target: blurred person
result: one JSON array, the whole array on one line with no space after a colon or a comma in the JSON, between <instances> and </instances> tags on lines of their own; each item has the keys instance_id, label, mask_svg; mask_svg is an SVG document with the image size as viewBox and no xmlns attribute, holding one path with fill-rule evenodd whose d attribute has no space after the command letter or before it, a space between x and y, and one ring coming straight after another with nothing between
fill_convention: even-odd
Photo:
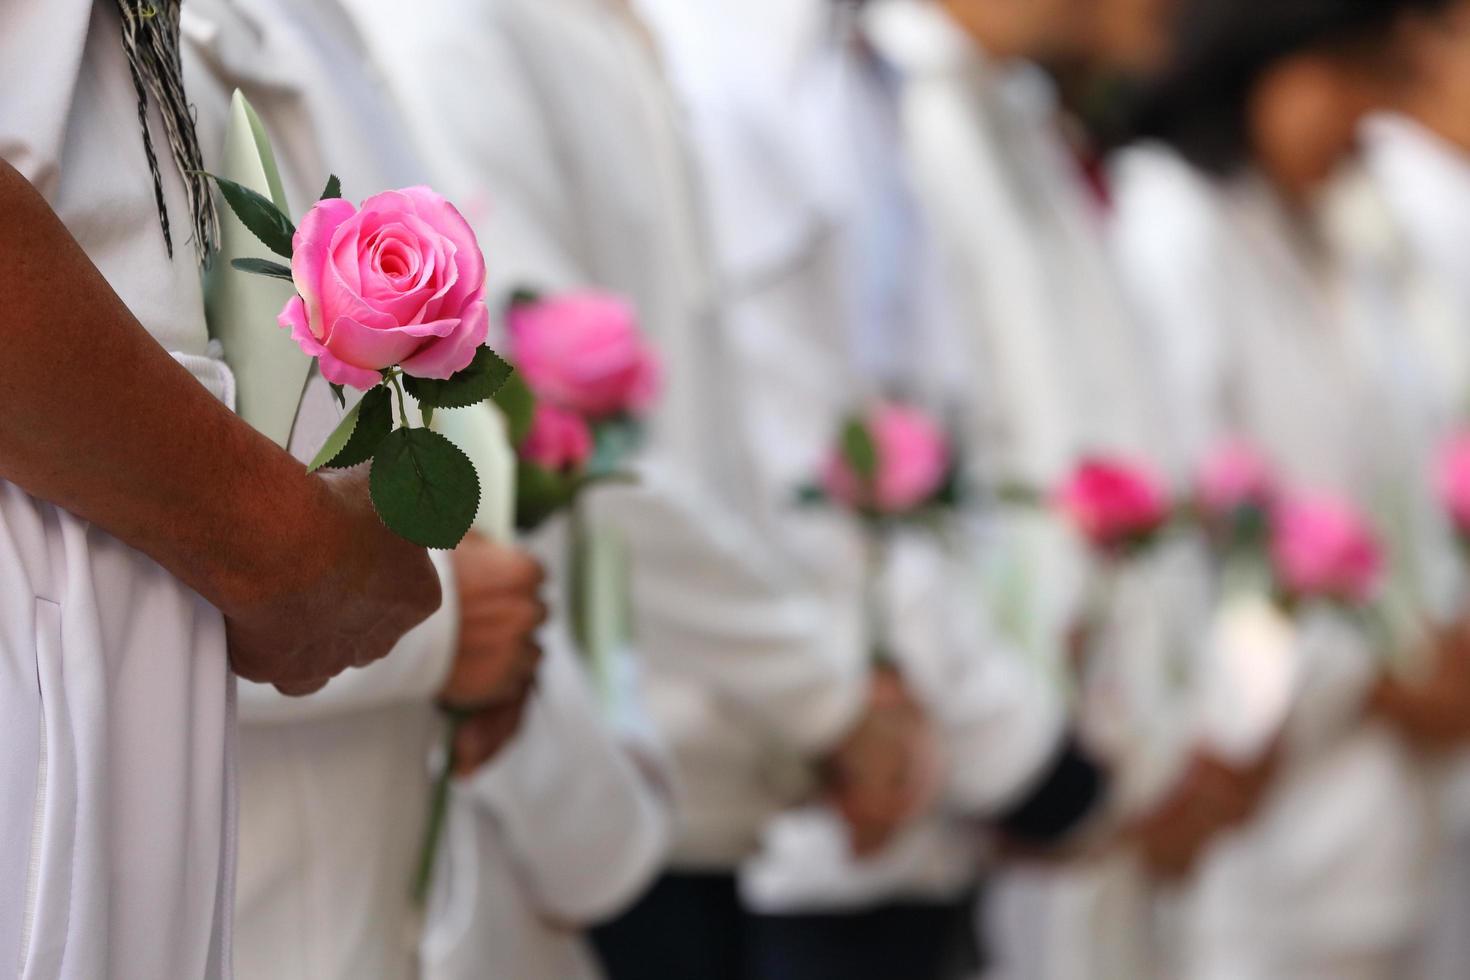
<instances>
[{"instance_id":1,"label":"blurred person","mask_svg":"<svg viewBox=\"0 0 1470 980\"><path fill-rule=\"evenodd\" d=\"M735 869L755 848L766 817L809 791L811 768L820 761L850 773L922 755L923 721L903 700L873 697L862 670L841 655L860 642L861 621L851 609L832 609L790 561L785 545L758 524L763 501L738 407L749 397L731 370L698 202L681 129L645 27L623 0L432 0L407 21L394 3L354 0L354 9L446 192L462 202L492 256L492 288L502 299L526 286L547 293L592 286L626 295L667 366L666 395L651 417L639 486L602 490L589 503L594 524L621 532L631 548L636 646L645 659L652 715L673 748L679 812L674 853L667 872L629 913L595 932L601 957L612 977L742 976L745 920L736 890ZM903 762L896 776L914 787L893 796L873 791L867 778L845 782L838 804L878 841L890 834L920 791Z\"/></svg>"},{"instance_id":2,"label":"blurred person","mask_svg":"<svg viewBox=\"0 0 1470 980\"><path fill-rule=\"evenodd\" d=\"M649 880L668 844L668 807L655 743L606 719L559 621L544 633L548 647L544 666L536 637L547 612L539 597L543 574L535 557L509 545L513 500L495 492L514 457L491 410L446 413L472 429L484 491L479 528L456 551L434 553L446 598L444 609L403 642L387 662L343 677L309 698L290 701L257 684L241 688L241 796L236 971L243 978L471 977L566 978L592 975L576 932L546 920L576 921L585 911L625 903ZM351 198L423 182L427 173L409 131L375 76L359 33L339 0L191 0L183 15L186 69L210 166L223 146L231 93L240 88L258 112L278 157L287 196L300 215L334 172ZM424 930L412 892L430 813L430 757L445 723L435 706L475 713L460 729L451 760L456 776ZM342 416L323 378L313 371L291 440L302 459L313 455Z\"/></svg>"},{"instance_id":3,"label":"blurred person","mask_svg":"<svg viewBox=\"0 0 1470 980\"><path fill-rule=\"evenodd\" d=\"M1427 369L1413 379L1434 393L1430 403L1434 428L1445 439L1464 427L1470 396L1470 282L1461 265L1470 241L1470 133L1465 122L1470 93L1470 5L1454 1L1441 17L1424 19L1408 27L1416 70L1393 113L1376 114L1363 126L1364 178L1352 183L1348 197L1361 232L1353 237L1370 279L1408 295L1408 323L1422 349ZM1461 626L1450 630L1428 669L1415 676L1386 675L1374 691L1373 706L1425 752L1436 770L1443 826L1452 849L1435 861L1436 890L1418 969L1428 980L1450 980L1463 974L1470 948L1463 924L1470 919L1470 756L1464 748L1470 729L1470 645Z\"/></svg>"},{"instance_id":4,"label":"blurred person","mask_svg":"<svg viewBox=\"0 0 1470 980\"><path fill-rule=\"evenodd\" d=\"M796 510L793 490L808 477L845 416L864 400L895 392L956 415L972 386L944 294L943 270L912 188L898 113L902 78L869 37L860 5L822 0L777 5L644 0L646 10L688 105L711 219L737 375L753 396L742 406L764 492L763 518L837 601L859 610L864 602L860 537L843 521ZM813 805L774 818L743 876L745 897L758 914L753 930L755 974L762 977L951 976L968 937L982 816L1036 847L1069 838L1099 809L1103 781L1093 760L1069 736L1065 697L1055 679L1002 644L975 613L983 587L971 562L926 534L911 534L890 551L884 597L893 612L889 633L903 678L937 724L948 773L941 803L876 852L862 848L829 808ZM858 641L844 655L861 667L868 650Z\"/></svg>"},{"instance_id":5,"label":"blurred person","mask_svg":"<svg viewBox=\"0 0 1470 980\"><path fill-rule=\"evenodd\" d=\"M234 848L234 672L293 694L308 694L348 667L372 663L438 606L438 587L425 553L390 534L376 518L359 475L315 477L231 413L233 378L209 349L199 277L215 243L216 223L199 167L200 152L178 73L178 3L14 0L0 9L0 257L16 274L5 303L4 416L0 434L0 716L6 748L0 783L0 957L19 976L59 978L229 977Z\"/></svg>"},{"instance_id":6,"label":"blurred person","mask_svg":"<svg viewBox=\"0 0 1470 980\"><path fill-rule=\"evenodd\" d=\"M1168 51L1171 4L896 0L872 5L868 36L900 80L897 96L909 172L941 262L953 317L966 327L965 369L975 398L967 422L969 454L982 486L1054 487L1084 455L1106 453L1141 461L1174 481L1185 473L1172 428L1172 408L1156 353L1128 307L1103 234L1101 201L1073 153L1055 86L1043 69L1089 64L1146 72ZM1080 669L1077 716L1084 741L1110 768L1109 818L1122 832L1111 851L1065 865L1011 864L989 881L984 930L996 977L1144 976L1156 966L1154 876L1183 874L1216 837L1249 810L1260 780L1198 742L1185 698L1172 682L1178 657L1204 627L1206 572L1197 542L1180 538L1121 575L1102 630L1079 632L1101 572L1075 535L1052 515L1006 509L991 513L980 552L997 621L1008 624L1009 638L1063 679ZM1073 665L1074 637L1088 655Z\"/></svg>"},{"instance_id":7,"label":"blurred person","mask_svg":"<svg viewBox=\"0 0 1470 980\"><path fill-rule=\"evenodd\" d=\"M1405 28L1443 5L1429 0L1296 1L1257 5L1196 0L1182 16L1183 50L1141 114L1140 132L1161 142L1130 150L1118 168L1118 243L1138 301L1166 357L1187 452L1200 455L1225 436L1244 436L1269 453L1289 481L1354 499L1389 536L1395 593L1407 596L1417 621L1409 650L1378 649L1379 641L1328 611L1309 613L1296 627L1293 655L1299 675L1276 781L1256 818L1211 854L1188 896L1177 976L1233 978L1402 977L1425 913L1434 836L1422 765L1391 727L1365 710L1386 658L1413 652L1449 615L1433 583L1449 542L1425 488L1433 442L1428 385L1407 380L1425 366L1406 330L1404 296L1365 290L1332 230L1327 204L1333 180L1353 158L1364 116L1395 104L1416 72Z\"/></svg>"},{"instance_id":8,"label":"blurred person","mask_svg":"<svg viewBox=\"0 0 1470 980\"><path fill-rule=\"evenodd\" d=\"M746 409L759 442L769 521L784 523L787 539L810 541L803 560L839 583L852 566L832 532L790 514L790 493L844 411L864 393L897 387L972 412L973 368L945 280L947 271L974 272L938 245L923 205L944 209L937 197L917 201L902 122L910 75L891 52L936 46L931 14L882 3L664 3L645 0L692 109L738 357L758 397ZM763 915L757 928L759 965L776 976L891 975L931 975L946 950L955 896L973 879L974 830L957 834L953 812L986 813L1007 827L1006 810L1056 821L1042 837L1063 837L1090 808L1057 787L1086 771L1084 802L1098 781L1085 756L1058 750L1065 729L1060 685L1035 684L1050 672L1008 661L1006 647L1038 647L1034 610L1022 636L991 637L974 617L935 630L935 596L949 589L970 614L983 588L965 562L929 561L936 585L920 586L912 551L901 565L915 591L931 596L898 630L900 657L939 720L959 791L946 802L950 813L922 821L879 855L848 854L839 826L816 809L776 819L747 876L747 894ZM1159 872L1181 874L1228 817L1248 809L1254 785L1209 757L1182 762L1183 775L1127 831L1127 840ZM1042 912L1018 909L1003 938L1008 969L1081 976L1097 952L1083 937L1033 941ZM1159 17L1168 6L1117 4L1106 10L1108 43L1096 43L1097 58L1139 69L1155 61L1166 21L1143 30L1128 17ZM1036 45L1051 59L1071 50L1081 60L1088 29L1056 25L1073 42ZM1015 5L1013 37L1032 38L1048 11ZM1062 170L1069 199L1085 200L1077 175ZM1055 600L1056 577L1038 574L1039 597ZM954 180L945 189L963 199L986 189ZM937 35L944 51L967 47L941 28ZM995 452L992 445L966 441L965 456ZM937 669L949 671L949 685L923 685ZM1030 725L1006 724L1012 710L1028 712ZM1064 449L1055 455L1056 474L1072 461ZM1055 783L1034 765L1041 759L1054 766ZM1142 50L1124 46L1127 37L1149 39ZM1064 157L1059 130L1047 145ZM1001 256L1026 240L994 245ZM972 244L966 259L977 263L984 254ZM968 546L983 554L994 550L983 540Z\"/></svg>"}]
</instances>

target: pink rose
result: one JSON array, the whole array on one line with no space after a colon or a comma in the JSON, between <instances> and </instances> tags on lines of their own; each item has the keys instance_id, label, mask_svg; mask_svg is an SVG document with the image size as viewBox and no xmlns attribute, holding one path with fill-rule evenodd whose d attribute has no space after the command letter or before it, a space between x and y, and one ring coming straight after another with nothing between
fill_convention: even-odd
<instances>
[{"instance_id":1,"label":"pink rose","mask_svg":"<svg viewBox=\"0 0 1470 980\"><path fill-rule=\"evenodd\" d=\"M1361 604L1371 599L1380 584L1384 569L1383 551L1369 524L1351 504L1331 496L1294 496L1282 499L1274 508L1272 518L1271 558L1277 576L1286 592L1296 598L1320 597Z\"/></svg>"},{"instance_id":2,"label":"pink rose","mask_svg":"<svg viewBox=\"0 0 1470 980\"><path fill-rule=\"evenodd\" d=\"M1140 541L1163 527L1170 515L1170 506L1163 485L1148 468L1114 459L1094 458L1082 461L1054 495L1055 503L1085 537L1096 547L1103 550L1115 550Z\"/></svg>"},{"instance_id":3,"label":"pink rose","mask_svg":"<svg viewBox=\"0 0 1470 980\"><path fill-rule=\"evenodd\" d=\"M587 291L514 306L508 316L510 357L537 397L593 420L645 410L657 396L661 371L656 355L643 341L632 306L620 297Z\"/></svg>"},{"instance_id":4,"label":"pink rose","mask_svg":"<svg viewBox=\"0 0 1470 980\"><path fill-rule=\"evenodd\" d=\"M1270 463L1253 446L1241 441L1230 441L1220 446L1205 459L1196 476L1196 493L1200 507L1208 518L1227 520L1246 507L1268 507L1274 493L1274 474Z\"/></svg>"},{"instance_id":5,"label":"pink rose","mask_svg":"<svg viewBox=\"0 0 1470 980\"><path fill-rule=\"evenodd\" d=\"M320 200L302 220L293 240L292 273L298 295L289 301L278 321L309 356L317 359L326 380L366 390L381 382L380 370L398 365L410 376L442 380L469 366L489 331L489 313L485 301L485 262L472 230L454 207L426 187L380 193L364 201L361 209L342 199Z\"/></svg>"},{"instance_id":6,"label":"pink rose","mask_svg":"<svg viewBox=\"0 0 1470 980\"><path fill-rule=\"evenodd\" d=\"M1453 437L1441 451L1436 468L1436 487L1440 501L1458 533L1463 537L1470 536L1470 432L1462 432Z\"/></svg>"},{"instance_id":7,"label":"pink rose","mask_svg":"<svg viewBox=\"0 0 1470 980\"><path fill-rule=\"evenodd\" d=\"M590 458L594 449L593 436L587 423L581 416L545 403L537 403L529 429L520 447L520 455L529 462L548 470L560 471L578 468Z\"/></svg>"},{"instance_id":8,"label":"pink rose","mask_svg":"<svg viewBox=\"0 0 1470 980\"><path fill-rule=\"evenodd\" d=\"M852 508L871 507L883 513L896 514L914 509L936 495L942 487L950 469L951 451L944 431L925 414L913 408L885 403L877 406L866 416L865 423L875 448L877 467L871 487L867 487L840 451L835 451L827 460L822 473L822 484L828 496Z\"/></svg>"}]
</instances>

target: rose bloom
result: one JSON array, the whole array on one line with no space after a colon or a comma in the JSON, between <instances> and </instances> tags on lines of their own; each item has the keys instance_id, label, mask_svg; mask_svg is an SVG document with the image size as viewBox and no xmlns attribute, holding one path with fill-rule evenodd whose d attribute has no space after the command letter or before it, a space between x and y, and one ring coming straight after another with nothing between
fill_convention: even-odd
<instances>
[{"instance_id":1,"label":"rose bloom","mask_svg":"<svg viewBox=\"0 0 1470 980\"><path fill-rule=\"evenodd\" d=\"M1082 461L1053 496L1055 503L1074 525L1095 547L1106 550L1121 548L1159 530L1170 517L1170 504L1162 484L1148 468L1114 459L1097 457Z\"/></svg>"},{"instance_id":2,"label":"rose bloom","mask_svg":"<svg viewBox=\"0 0 1470 980\"><path fill-rule=\"evenodd\" d=\"M1441 504L1450 518L1457 533L1463 537L1470 537L1470 431L1459 433L1444 446L1440 453L1435 473L1436 487Z\"/></svg>"},{"instance_id":3,"label":"rose bloom","mask_svg":"<svg viewBox=\"0 0 1470 980\"><path fill-rule=\"evenodd\" d=\"M489 312L485 302L486 265L473 232L454 206L426 187L414 187L370 196L360 208L343 199L322 200L305 216L293 239L292 276L299 295L289 301L278 320L307 354L317 359L326 380L364 390L380 383L380 370L398 365L410 376L442 380L467 367L489 334Z\"/></svg>"},{"instance_id":4,"label":"rose bloom","mask_svg":"<svg viewBox=\"0 0 1470 980\"><path fill-rule=\"evenodd\" d=\"M1305 496L1288 496L1275 505L1272 515L1271 559L1277 577L1288 595L1296 598L1323 597L1358 604L1371 600L1381 582L1385 566L1383 550L1366 519L1350 503L1327 495Z\"/></svg>"},{"instance_id":5,"label":"rose bloom","mask_svg":"<svg viewBox=\"0 0 1470 980\"><path fill-rule=\"evenodd\" d=\"M1236 440L1224 443L1207 456L1196 475L1195 486L1199 505L1207 516L1214 519L1228 519L1246 507L1268 507L1274 495L1275 481L1273 470L1268 460L1250 444Z\"/></svg>"},{"instance_id":6,"label":"rose bloom","mask_svg":"<svg viewBox=\"0 0 1470 980\"><path fill-rule=\"evenodd\" d=\"M822 487L830 497L852 508L871 508L886 514L897 514L912 510L927 502L940 491L949 472L952 451L944 431L930 417L914 408L885 403L875 407L864 420L876 451L877 467L871 487L854 471L840 449L829 455L822 472Z\"/></svg>"},{"instance_id":7,"label":"rose bloom","mask_svg":"<svg viewBox=\"0 0 1470 980\"><path fill-rule=\"evenodd\" d=\"M510 358L538 398L593 420L644 411L656 397L660 384L660 366L654 351L644 343L632 305L618 296L585 291L516 305L508 315Z\"/></svg>"},{"instance_id":8,"label":"rose bloom","mask_svg":"<svg viewBox=\"0 0 1470 980\"><path fill-rule=\"evenodd\" d=\"M579 468L590 458L594 450L594 440L587 422L578 414L541 402L535 408L530 427L520 447L520 457L547 470L560 471Z\"/></svg>"}]
</instances>

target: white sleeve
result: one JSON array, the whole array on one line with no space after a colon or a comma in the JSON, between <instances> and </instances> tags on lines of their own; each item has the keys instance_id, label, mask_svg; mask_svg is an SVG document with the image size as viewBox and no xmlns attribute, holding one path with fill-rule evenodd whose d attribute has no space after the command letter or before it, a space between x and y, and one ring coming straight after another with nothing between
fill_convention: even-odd
<instances>
[{"instance_id":1,"label":"white sleeve","mask_svg":"<svg viewBox=\"0 0 1470 980\"><path fill-rule=\"evenodd\" d=\"M1340 740L1345 732L1362 723L1364 701L1382 666L1362 626L1339 611L1323 608L1306 611L1296 621L1297 684L1291 714L1285 725L1285 737L1292 754L1308 755Z\"/></svg>"},{"instance_id":2,"label":"white sleeve","mask_svg":"<svg viewBox=\"0 0 1470 980\"><path fill-rule=\"evenodd\" d=\"M563 922L588 925L618 912L636 897L662 867L672 840L672 810L667 763L641 732L615 732L589 686L582 669L565 638L551 638L539 683L519 736L500 755L457 789L489 813L515 863L523 891L542 913Z\"/></svg>"},{"instance_id":3,"label":"white sleeve","mask_svg":"<svg viewBox=\"0 0 1470 980\"><path fill-rule=\"evenodd\" d=\"M749 527L708 500L671 470L645 466L638 487L608 488L593 499L593 513L622 531L631 546L639 650L651 669L678 673L705 685L731 708L801 752L821 752L831 747L857 718L867 690L861 660L851 654L862 646L861 617L801 585L766 560L764 550L754 546Z\"/></svg>"},{"instance_id":4,"label":"white sleeve","mask_svg":"<svg viewBox=\"0 0 1470 980\"><path fill-rule=\"evenodd\" d=\"M921 534L899 539L890 553L885 590L893 610L893 641L910 681L940 727L947 764L947 800L955 810L977 816L992 816L1019 802L1043 777L1068 736L1068 710L1062 688L1047 667L998 641L985 618L981 578L964 556L951 556Z\"/></svg>"},{"instance_id":5,"label":"white sleeve","mask_svg":"<svg viewBox=\"0 0 1470 980\"><path fill-rule=\"evenodd\" d=\"M435 550L429 556L440 576L443 601L439 610L403 638L389 656L365 668L351 669L336 677L321 691L304 698L286 697L270 686L241 681L238 690L239 721L243 724L284 724L328 718L403 703L429 704L447 679L458 637L459 610L449 553Z\"/></svg>"}]
</instances>

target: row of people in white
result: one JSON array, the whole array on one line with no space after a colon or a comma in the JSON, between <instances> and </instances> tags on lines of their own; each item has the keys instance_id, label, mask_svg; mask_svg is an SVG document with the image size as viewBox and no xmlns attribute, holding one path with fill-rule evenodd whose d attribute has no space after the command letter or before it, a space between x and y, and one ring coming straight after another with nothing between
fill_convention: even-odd
<instances>
[{"instance_id":1,"label":"row of people in white","mask_svg":"<svg viewBox=\"0 0 1470 980\"><path fill-rule=\"evenodd\" d=\"M457 790L447 865L422 947L403 888L423 826L434 701L455 656L455 603L403 642L393 658L297 703L260 689L243 696L240 971L259 976L596 976L576 931L636 893L671 846L675 871L732 873L753 854L746 891L757 907L780 916L960 894L975 868L949 817L1004 816L1046 777L1067 731L1054 673L1086 574L1085 559L1046 521L1018 518L985 528L988 555L1039 588L1016 636L953 612L983 587L917 542L891 570L906 673L939 722L953 763L942 813L863 866L846 857L840 827L816 810L771 817L800 796L802 768L834 746L862 713L862 617L841 531L792 521L783 504L854 395L896 383L959 406L965 449L990 471L1044 485L1085 449L1118 449L1176 472L1221 432L1247 431L1302 478L1352 492L1418 543L1430 509L1399 492L1458 398L1456 378L1404 384L1433 343L1402 335L1403 283L1327 261L1257 178L1213 185L1155 151L1138 152L1122 168L1119 249L1151 335L1136 333L1039 78L982 50L933 4L895 0L833 37L824 5L645 4L693 111L698 180L646 36L622 0L437 0L413 19L378 1L195 0L187 20L191 82L207 154L219 139L229 90L241 86L262 111L299 202L335 169L353 194L429 178L466 208L488 250L496 290L596 285L630 294L669 365L670 392L654 423L644 486L600 499L597 518L624 529L636 546L639 637L653 716L673 752L673 812L656 746L604 719L554 628L540 692L514 745ZM5 713L11 743L0 810L12 873L0 877L0 949L29 977L219 976L228 973L232 704L219 616L150 561L6 484ZM1041 929L997 932L1004 975L1113 977L1166 968L1187 976L1391 975L1424 909L1428 808L1419 766L1389 731L1349 710L1371 677L1369 657L1328 622L1303 634L1313 691L1298 704L1279 781L1257 821L1213 855L1186 905L1183 948L1159 951L1149 939L1153 900L1127 856L1073 871L1014 874L1000 884L999 922L1036 908ZM208 359L193 260L163 254L143 155L119 156L108 139L136 110L110 7L78 2L53 10L20 1L0 18L0 64L35 64L38 91L0 90L0 154L40 188L138 318L225 400L229 377ZM1194 615L1169 587L1105 645L1095 689L1120 691L1124 729L1171 706L1159 685L1161 602ZM1197 747L1186 724L1111 743L1124 808L1155 806ZM1448 158L1384 136L1379 173L1427 172ZM1412 199L1393 198L1415 245L1443 258L1440 214L1417 224ZM762 16L807 40L761 49ZM305 407L328 427L333 408L318 384ZM791 111L811 112L813 140L785 125ZM896 336L876 308L925 326ZM439 563L447 597L457 595L451 563Z\"/></svg>"}]
</instances>

